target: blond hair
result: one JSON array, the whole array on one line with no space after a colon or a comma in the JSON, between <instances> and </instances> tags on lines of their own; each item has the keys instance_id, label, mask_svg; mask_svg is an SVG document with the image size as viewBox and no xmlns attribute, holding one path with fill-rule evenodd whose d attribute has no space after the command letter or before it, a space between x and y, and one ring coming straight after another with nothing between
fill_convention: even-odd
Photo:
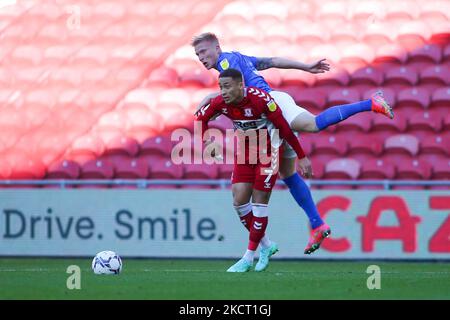
<instances>
[{"instance_id":1,"label":"blond hair","mask_svg":"<svg viewBox=\"0 0 450 320\"><path fill-rule=\"evenodd\" d=\"M191 46L195 46L204 41L214 42L219 43L219 41L217 37L214 33L208 32L206 32L194 37L192 41L191 42Z\"/></svg>"}]
</instances>

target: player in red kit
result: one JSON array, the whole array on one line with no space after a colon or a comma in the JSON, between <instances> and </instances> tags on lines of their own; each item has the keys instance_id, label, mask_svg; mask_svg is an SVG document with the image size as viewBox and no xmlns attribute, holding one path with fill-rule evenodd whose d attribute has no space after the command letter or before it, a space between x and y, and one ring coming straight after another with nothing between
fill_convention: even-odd
<instances>
[{"instance_id":1,"label":"player in red kit","mask_svg":"<svg viewBox=\"0 0 450 320\"><path fill-rule=\"evenodd\" d=\"M268 222L268 204L272 189L276 181L278 174L277 166L278 160L272 160L273 152L277 152L277 146L282 144L276 138L274 129L278 129L280 138L286 140L294 150L298 158L302 160L306 157L296 137L283 116L281 110L269 94L263 90L253 87L244 87L243 79L241 72L235 69L227 69L220 74L219 81L221 95L211 100L210 104L205 106L199 111L198 120L202 122L202 132L205 133L208 128L208 121L217 115L222 114L231 119L238 134L242 133L245 154L241 159L236 151L232 180L233 204L243 224L249 231L249 241L247 251L241 259L226 271L231 272L246 272L252 268L255 252L259 244L265 249L271 251L271 255L278 250L277 246L268 239L265 233ZM254 271L262 271L268 266L268 259L264 261L259 261ZM266 154L271 161L264 162L260 154ZM252 131L257 132L258 138L254 139L255 135L247 135ZM209 139L206 134L204 138L206 144L210 143ZM256 161L250 161L256 152ZM265 136L261 139L261 134Z\"/></svg>"}]
</instances>

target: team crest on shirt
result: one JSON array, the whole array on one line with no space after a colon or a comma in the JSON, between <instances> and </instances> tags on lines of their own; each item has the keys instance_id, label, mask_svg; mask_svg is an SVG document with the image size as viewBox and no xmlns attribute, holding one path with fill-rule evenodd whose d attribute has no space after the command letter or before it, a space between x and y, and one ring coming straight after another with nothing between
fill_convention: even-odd
<instances>
[{"instance_id":1,"label":"team crest on shirt","mask_svg":"<svg viewBox=\"0 0 450 320\"><path fill-rule=\"evenodd\" d=\"M226 58L224 59L220 62L220 66L221 66L223 70L227 70L229 67L229 63L227 59Z\"/></svg>"},{"instance_id":2,"label":"team crest on shirt","mask_svg":"<svg viewBox=\"0 0 450 320\"><path fill-rule=\"evenodd\" d=\"M268 109L272 112L274 112L275 111L277 107L276 103L272 100L271 101L270 100L268 104L267 102Z\"/></svg>"},{"instance_id":3,"label":"team crest on shirt","mask_svg":"<svg viewBox=\"0 0 450 320\"><path fill-rule=\"evenodd\" d=\"M247 108L245 109L244 110L244 115L247 117L253 117L252 110L253 109Z\"/></svg>"}]
</instances>

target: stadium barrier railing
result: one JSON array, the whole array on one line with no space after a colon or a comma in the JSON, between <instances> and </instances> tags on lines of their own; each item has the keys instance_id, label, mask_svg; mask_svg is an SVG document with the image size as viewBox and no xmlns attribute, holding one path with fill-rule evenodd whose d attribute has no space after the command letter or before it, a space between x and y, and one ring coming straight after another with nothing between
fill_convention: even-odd
<instances>
[{"instance_id":1,"label":"stadium barrier railing","mask_svg":"<svg viewBox=\"0 0 450 320\"><path fill-rule=\"evenodd\" d=\"M34 186L38 187L47 186L58 186L62 189L72 186L89 185L122 186L134 186L139 189L146 189L156 185L199 186L217 186L221 189L225 189L231 185L230 179L217 179L213 180L207 179L101 179L79 180L53 179L46 180L0 180L0 187L29 186ZM450 187L450 180L358 180L354 181L344 180L306 180L307 184L312 187L319 186L382 186L384 190L390 190L395 186L423 186L428 187L435 186ZM282 181L278 180L276 185L285 185Z\"/></svg>"}]
</instances>

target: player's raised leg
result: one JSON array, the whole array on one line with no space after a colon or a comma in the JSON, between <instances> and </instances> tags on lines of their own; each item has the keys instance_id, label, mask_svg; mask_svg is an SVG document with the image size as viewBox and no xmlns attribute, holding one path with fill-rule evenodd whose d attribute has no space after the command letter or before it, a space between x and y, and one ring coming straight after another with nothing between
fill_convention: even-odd
<instances>
[{"instance_id":1,"label":"player's raised leg","mask_svg":"<svg viewBox=\"0 0 450 320\"><path fill-rule=\"evenodd\" d=\"M328 108L317 116L307 112L300 113L291 123L291 128L296 131L317 132L323 130L332 125L334 125L358 113L363 112L370 111L384 115L393 120L394 114L392 108L385 99L380 91L372 95L371 99L348 104L335 106Z\"/></svg>"},{"instance_id":2,"label":"player's raised leg","mask_svg":"<svg viewBox=\"0 0 450 320\"><path fill-rule=\"evenodd\" d=\"M297 203L305 212L308 217L312 231L311 236L305 249L304 253L310 254L319 248L322 241L326 237L331 233L330 227L322 220L312 197L312 195L308 186L296 171L295 160L295 153L290 152L290 148L286 148L281 161L280 172L280 176L288 187L293 197Z\"/></svg>"}]
</instances>

